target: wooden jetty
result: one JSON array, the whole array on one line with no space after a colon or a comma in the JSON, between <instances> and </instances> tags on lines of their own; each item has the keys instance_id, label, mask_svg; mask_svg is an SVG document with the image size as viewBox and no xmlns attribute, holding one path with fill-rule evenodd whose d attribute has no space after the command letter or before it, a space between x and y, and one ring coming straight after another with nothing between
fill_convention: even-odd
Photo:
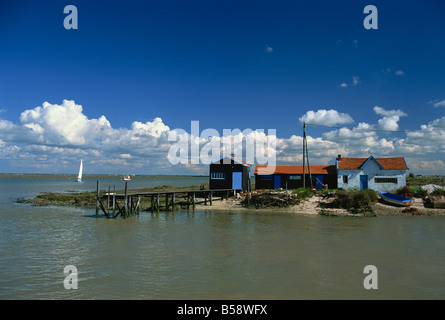
<instances>
[{"instance_id":1,"label":"wooden jetty","mask_svg":"<svg viewBox=\"0 0 445 320\"><path fill-rule=\"evenodd\" d=\"M145 210L158 213L161 209L161 200L165 199L164 204L164 211L174 211L178 205L185 209L189 210L190 208L194 209L198 199L206 205L208 204L211 206L216 197L223 200L233 196L242 191L241 189L222 189L200 190L187 190L152 192L128 193L128 181L125 182L125 190L123 194L116 193L114 186L112 192L110 185L107 192L101 195L100 190L100 180L97 181L96 202L96 217L101 210L107 218L126 217L139 214L141 207L142 199L149 199L149 205Z\"/></svg>"}]
</instances>

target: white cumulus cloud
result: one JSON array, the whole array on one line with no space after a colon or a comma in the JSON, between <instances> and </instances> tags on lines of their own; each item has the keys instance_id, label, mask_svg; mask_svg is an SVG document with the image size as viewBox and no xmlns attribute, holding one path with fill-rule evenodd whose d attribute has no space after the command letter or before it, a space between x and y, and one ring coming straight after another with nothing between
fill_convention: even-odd
<instances>
[{"instance_id":1,"label":"white cumulus cloud","mask_svg":"<svg viewBox=\"0 0 445 320\"><path fill-rule=\"evenodd\" d=\"M88 142L101 135L101 131L106 130L112 127L104 115L97 119L89 119L84 115L82 106L77 104L74 101L64 100L61 105L53 104L46 102L36 108L22 112L20 119L21 124L25 127L31 130L31 134L35 139L41 143L61 145L71 145L80 146L88 144Z\"/></svg>"},{"instance_id":2,"label":"white cumulus cloud","mask_svg":"<svg viewBox=\"0 0 445 320\"><path fill-rule=\"evenodd\" d=\"M315 125L334 126L341 124L346 124L353 123L354 121L351 116L345 113L340 113L333 109L328 110L320 109L316 111L311 110L307 112L302 117L298 118L301 123L305 122L306 123Z\"/></svg>"},{"instance_id":3,"label":"white cumulus cloud","mask_svg":"<svg viewBox=\"0 0 445 320\"><path fill-rule=\"evenodd\" d=\"M184 172L200 169L202 174L208 173L208 166L203 162L214 158L228 151L226 145L227 139L241 146L243 141L255 142L255 153L264 154L263 159L270 156L276 157L277 164L284 163L302 163L302 136L278 137L260 130L231 130L227 136L213 129L201 129L200 136L195 137L185 130L179 129L172 130L161 118L155 117L150 121L144 122L134 121L130 128L114 128L104 115L94 120L87 117L82 106L72 101L64 100L61 105L45 102L40 106L22 112L19 124L0 119L0 159L9 161L17 170L49 171L76 172L80 158L84 159L87 172L112 172L117 170L129 173L134 169L141 173L162 173ZM380 117L375 123L360 122L352 128L343 127L335 130L330 129L320 137L313 137L311 127L307 131L307 143L312 164L332 164L337 154L352 157L363 157L372 154L376 156L403 156L410 157L410 164L421 169L420 160L433 164L438 164L437 159L442 159L445 152L445 116L421 125L418 130L406 132L406 134L379 133L380 129L391 131L398 130L400 118L408 115L400 109L386 109L375 105L372 110ZM345 125L355 122L350 115L334 110L319 109L307 111L299 120L311 124L327 126ZM178 140L170 141L168 135L177 132L177 138L186 141L189 160L202 161L196 164L175 165L169 161L169 149ZM195 146L200 152L200 160L190 153ZM233 151L240 151L246 155L247 149ZM276 149L272 147L276 142ZM203 133L208 130L208 135ZM255 164L260 164L257 159Z\"/></svg>"},{"instance_id":4,"label":"white cumulus cloud","mask_svg":"<svg viewBox=\"0 0 445 320\"><path fill-rule=\"evenodd\" d=\"M392 131L396 131L400 128L398 123L400 119L400 117L406 116L408 115L404 112L398 109L399 110L385 110L385 109L378 106L375 106L373 109L376 114L383 116L384 117L378 120L378 125L379 129L383 130Z\"/></svg>"},{"instance_id":5,"label":"white cumulus cloud","mask_svg":"<svg viewBox=\"0 0 445 320\"><path fill-rule=\"evenodd\" d=\"M154 137L159 138L163 132L167 132L171 129L166 125L164 124L161 118L157 117L152 121L152 122L148 121L145 123L143 123L136 121L132 123L132 130L134 134L145 135L151 136Z\"/></svg>"}]
</instances>

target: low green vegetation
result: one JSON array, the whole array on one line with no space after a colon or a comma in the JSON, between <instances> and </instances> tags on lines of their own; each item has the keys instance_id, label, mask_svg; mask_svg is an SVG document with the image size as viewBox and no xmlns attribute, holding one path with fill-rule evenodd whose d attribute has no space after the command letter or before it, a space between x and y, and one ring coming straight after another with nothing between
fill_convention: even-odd
<instances>
[{"instance_id":1,"label":"low green vegetation","mask_svg":"<svg viewBox=\"0 0 445 320\"><path fill-rule=\"evenodd\" d=\"M410 187L406 186L395 191L396 194L412 199L414 197L414 193L418 193L419 192L415 190L413 191Z\"/></svg>"},{"instance_id":2,"label":"low green vegetation","mask_svg":"<svg viewBox=\"0 0 445 320\"><path fill-rule=\"evenodd\" d=\"M445 189L438 189L434 190L431 194L432 196L441 197L445 197Z\"/></svg>"},{"instance_id":3,"label":"low green vegetation","mask_svg":"<svg viewBox=\"0 0 445 320\"><path fill-rule=\"evenodd\" d=\"M328 195L334 199L329 202L321 204L323 208L336 208L345 209L354 214L374 215L374 212L372 208L372 204L378 201L377 193L375 191L367 189L368 190L338 190Z\"/></svg>"},{"instance_id":4,"label":"low green vegetation","mask_svg":"<svg viewBox=\"0 0 445 320\"><path fill-rule=\"evenodd\" d=\"M412 189L416 189L420 188L420 186L431 184L440 185L445 185L445 176L414 176L414 174L410 174L406 179L406 185Z\"/></svg>"},{"instance_id":5,"label":"low green vegetation","mask_svg":"<svg viewBox=\"0 0 445 320\"><path fill-rule=\"evenodd\" d=\"M17 199L17 202L22 203L29 203L38 206L54 205L59 206L74 206L90 208L94 208L96 205L96 191L92 192L76 192L54 193L43 193L31 199ZM183 187L174 187L166 185L140 189L130 189L126 191L130 194L135 193L166 192L167 191L189 191L200 190L203 186L196 185ZM141 207L146 207L151 204L149 198L142 198L141 203ZM165 197L160 197L160 204L161 206L165 205ZM99 195L104 196L108 191L101 190ZM124 194L124 190L117 190L116 194ZM208 185L203 187L208 189Z\"/></svg>"},{"instance_id":6,"label":"low green vegetation","mask_svg":"<svg viewBox=\"0 0 445 320\"><path fill-rule=\"evenodd\" d=\"M428 196L445 196L445 192L443 190L437 189L431 194L421 188L423 186L428 185L432 185L445 186L445 176L415 176L411 173L406 180L406 187L400 189L396 191L396 193L404 196L411 197L424 198Z\"/></svg>"},{"instance_id":7,"label":"low green vegetation","mask_svg":"<svg viewBox=\"0 0 445 320\"><path fill-rule=\"evenodd\" d=\"M308 188L299 188L294 190L293 189L293 193L299 198L297 199L305 199L313 196L315 192Z\"/></svg>"},{"instance_id":8,"label":"low green vegetation","mask_svg":"<svg viewBox=\"0 0 445 320\"><path fill-rule=\"evenodd\" d=\"M53 205L62 206L68 206L91 207L95 207L96 203L96 197L95 193L91 192L83 192L79 193L44 193L39 195L32 199L18 199L17 201L21 203L30 203L37 206Z\"/></svg>"}]
</instances>

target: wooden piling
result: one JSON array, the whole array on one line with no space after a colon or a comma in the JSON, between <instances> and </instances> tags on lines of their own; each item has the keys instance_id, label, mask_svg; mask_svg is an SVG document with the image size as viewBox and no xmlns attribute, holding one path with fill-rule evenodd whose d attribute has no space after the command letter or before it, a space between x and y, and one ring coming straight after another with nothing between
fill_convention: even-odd
<instances>
[{"instance_id":1,"label":"wooden piling","mask_svg":"<svg viewBox=\"0 0 445 320\"><path fill-rule=\"evenodd\" d=\"M97 184L96 197L96 217L98 216L100 203L100 198L99 194L100 184L99 180L97 180Z\"/></svg>"},{"instance_id":2,"label":"wooden piling","mask_svg":"<svg viewBox=\"0 0 445 320\"><path fill-rule=\"evenodd\" d=\"M136 207L137 213L139 216L140 206L141 200L141 196L139 195L138 194L137 208Z\"/></svg>"},{"instance_id":3,"label":"wooden piling","mask_svg":"<svg viewBox=\"0 0 445 320\"><path fill-rule=\"evenodd\" d=\"M160 198L160 194L158 193L157 192L156 206L156 210L158 213L160 209L159 206L160 200L159 202Z\"/></svg>"},{"instance_id":4,"label":"wooden piling","mask_svg":"<svg viewBox=\"0 0 445 320\"><path fill-rule=\"evenodd\" d=\"M109 213L110 209L110 195L111 189L110 184L108 188L107 199L107 212L109 215L110 211Z\"/></svg>"},{"instance_id":5,"label":"wooden piling","mask_svg":"<svg viewBox=\"0 0 445 320\"><path fill-rule=\"evenodd\" d=\"M112 211L113 213L113 218L115 215L115 206L116 202L115 191L115 185L113 191L113 197L112 199L113 203L113 207L112 205L113 209Z\"/></svg>"},{"instance_id":6,"label":"wooden piling","mask_svg":"<svg viewBox=\"0 0 445 320\"><path fill-rule=\"evenodd\" d=\"M124 216L126 216L128 208L127 207L128 203L127 200L128 202L127 195L127 191L128 191L127 187L128 185L126 180L125 184L125 188L124 201Z\"/></svg>"}]
</instances>

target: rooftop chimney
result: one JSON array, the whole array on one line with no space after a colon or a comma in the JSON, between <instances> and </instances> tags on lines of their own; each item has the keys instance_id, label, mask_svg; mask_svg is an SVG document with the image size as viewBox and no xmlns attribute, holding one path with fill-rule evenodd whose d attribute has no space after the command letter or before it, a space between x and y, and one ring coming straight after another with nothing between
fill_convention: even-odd
<instances>
[{"instance_id":1,"label":"rooftop chimney","mask_svg":"<svg viewBox=\"0 0 445 320\"><path fill-rule=\"evenodd\" d=\"M341 154L339 154L337 158L338 161L341 161Z\"/></svg>"}]
</instances>

